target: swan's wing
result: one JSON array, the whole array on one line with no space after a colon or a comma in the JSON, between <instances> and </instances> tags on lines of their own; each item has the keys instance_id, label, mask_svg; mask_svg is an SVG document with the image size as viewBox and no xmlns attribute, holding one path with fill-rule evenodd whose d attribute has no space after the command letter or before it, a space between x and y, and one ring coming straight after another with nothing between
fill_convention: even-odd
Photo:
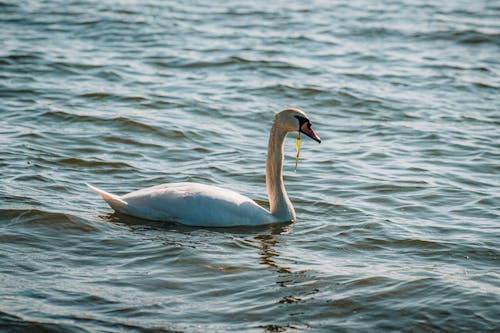
<instances>
[{"instance_id":1,"label":"swan's wing","mask_svg":"<svg viewBox=\"0 0 500 333\"><path fill-rule=\"evenodd\" d=\"M94 192L100 195L108 204L111 208L118 212L146 219L153 220L164 220L165 218L164 214L153 209L146 207L137 206L129 203L124 200L120 197L116 195L107 192L91 185L86 183L87 186Z\"/></svg>"}]
</instances>

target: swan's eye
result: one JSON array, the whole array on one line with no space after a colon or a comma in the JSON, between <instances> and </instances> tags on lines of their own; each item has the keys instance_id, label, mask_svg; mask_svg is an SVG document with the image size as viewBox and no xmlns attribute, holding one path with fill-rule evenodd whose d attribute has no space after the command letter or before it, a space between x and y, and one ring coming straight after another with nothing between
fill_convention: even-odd
<instances>
[{"instance_id":1,"label":"swan's eye","mask_svg":"<svg viewBox=\"0 0 500 333\"><path fill-rule=\"evenodd\" d=\"M301 129L304 125L305 124L307 123L307 125L309 129L311 125L310 124L309 120L307 118L300 116L296 115L294 116L298 119L299 123L299 129Z\"/></svg>"}]
</instances>

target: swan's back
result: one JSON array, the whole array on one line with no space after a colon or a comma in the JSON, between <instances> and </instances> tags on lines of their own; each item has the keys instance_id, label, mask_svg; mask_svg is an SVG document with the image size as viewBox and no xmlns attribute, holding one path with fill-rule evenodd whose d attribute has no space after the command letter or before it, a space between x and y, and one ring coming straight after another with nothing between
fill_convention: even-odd
<instances>
[{"instance_id":1,"label":"swan's back","mask_svg":"<svg viewBox=\"0 0 500 333\"><path fill-rule=\"evenodd\" d=\"M156 186L132 192L120 198L128 204L121 207L117 211L130 215L146 219L162 221L175 221L186 225L214 227L227 227L241 225L256 225L273 223L273 217L264 209L249 198L227 189L196 183L171 183Z\"/></svg>"}]
</instances>

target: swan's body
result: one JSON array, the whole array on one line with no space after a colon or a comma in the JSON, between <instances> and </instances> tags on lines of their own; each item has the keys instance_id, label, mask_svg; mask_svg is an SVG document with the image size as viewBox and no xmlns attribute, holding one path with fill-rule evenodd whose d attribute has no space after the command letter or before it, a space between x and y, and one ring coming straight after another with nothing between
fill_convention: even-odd
<instances>
[{"instance_id":1,"label":"swan's body","mask_svg":"<svg viewBox=\"0 0 500 333\"><path fill-rule=\"evenodd\" d=\"M168 183L132 192L121 197L116 196L89 185L90 189L101 195L106 202L116 211L129 215L145 219L159 221L174 221L185 225L214 227L253 226L273 223L294 221L296 217L294 209L285 191L282 175L282 166L284 151L284 143L287 133L293 131L300 131L320 142L320 140L310 127L310 122L304 113L297 109L287 109L277 114L270 133L266 166L266 182L270 206L270 212L263 208L249 198L228 189L196 183Z\"/></svg>"},{"instance_id":2,"label":"swan's body","mask_svg":"<svg viewBox=\"0 0 500 333\"><path fill-rule=\"evenodd\" d=\"M102 195L112 208L122 213L150 220L161 221L174 221L186 225L215 227L220 226L227 227L243 225L250 225L267 224L277 222L269 212L250 199L233 191L214 186L196 183L168 183L132 192L118 199L124 203L104 197L111 195L93 187L88 186L96 192Z\"/></svg>"}]
</instances>

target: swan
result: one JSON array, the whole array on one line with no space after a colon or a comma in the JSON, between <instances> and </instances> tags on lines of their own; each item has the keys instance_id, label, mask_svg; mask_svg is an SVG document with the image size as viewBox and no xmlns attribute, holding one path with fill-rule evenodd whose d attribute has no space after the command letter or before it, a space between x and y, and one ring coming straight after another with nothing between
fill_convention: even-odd
<instances>
[{"instance_id":1,"label":"swan","mask_svg":"<svg viewBox=\"0 0 500 333\"><path fill-rule=\"evenodd\" d=\"M158 221L171 221L190 226L213 227L254 226L295 221L296 217L294 207L289 199L284 186L282 172L285 139L289 132L296 132L303 133L319 143L320 139L313 130L309 119L303 111L295 108L288 108L275 115L269 138L266 165L266 184L270 208L269 211L260 206L253 200L234 191L214 186L197 183L168 183L135 191L120 197L106 192L91 185L86 184L90 189L100 195L114 211L144 219Z\"/></svg>"}]
</instances>

